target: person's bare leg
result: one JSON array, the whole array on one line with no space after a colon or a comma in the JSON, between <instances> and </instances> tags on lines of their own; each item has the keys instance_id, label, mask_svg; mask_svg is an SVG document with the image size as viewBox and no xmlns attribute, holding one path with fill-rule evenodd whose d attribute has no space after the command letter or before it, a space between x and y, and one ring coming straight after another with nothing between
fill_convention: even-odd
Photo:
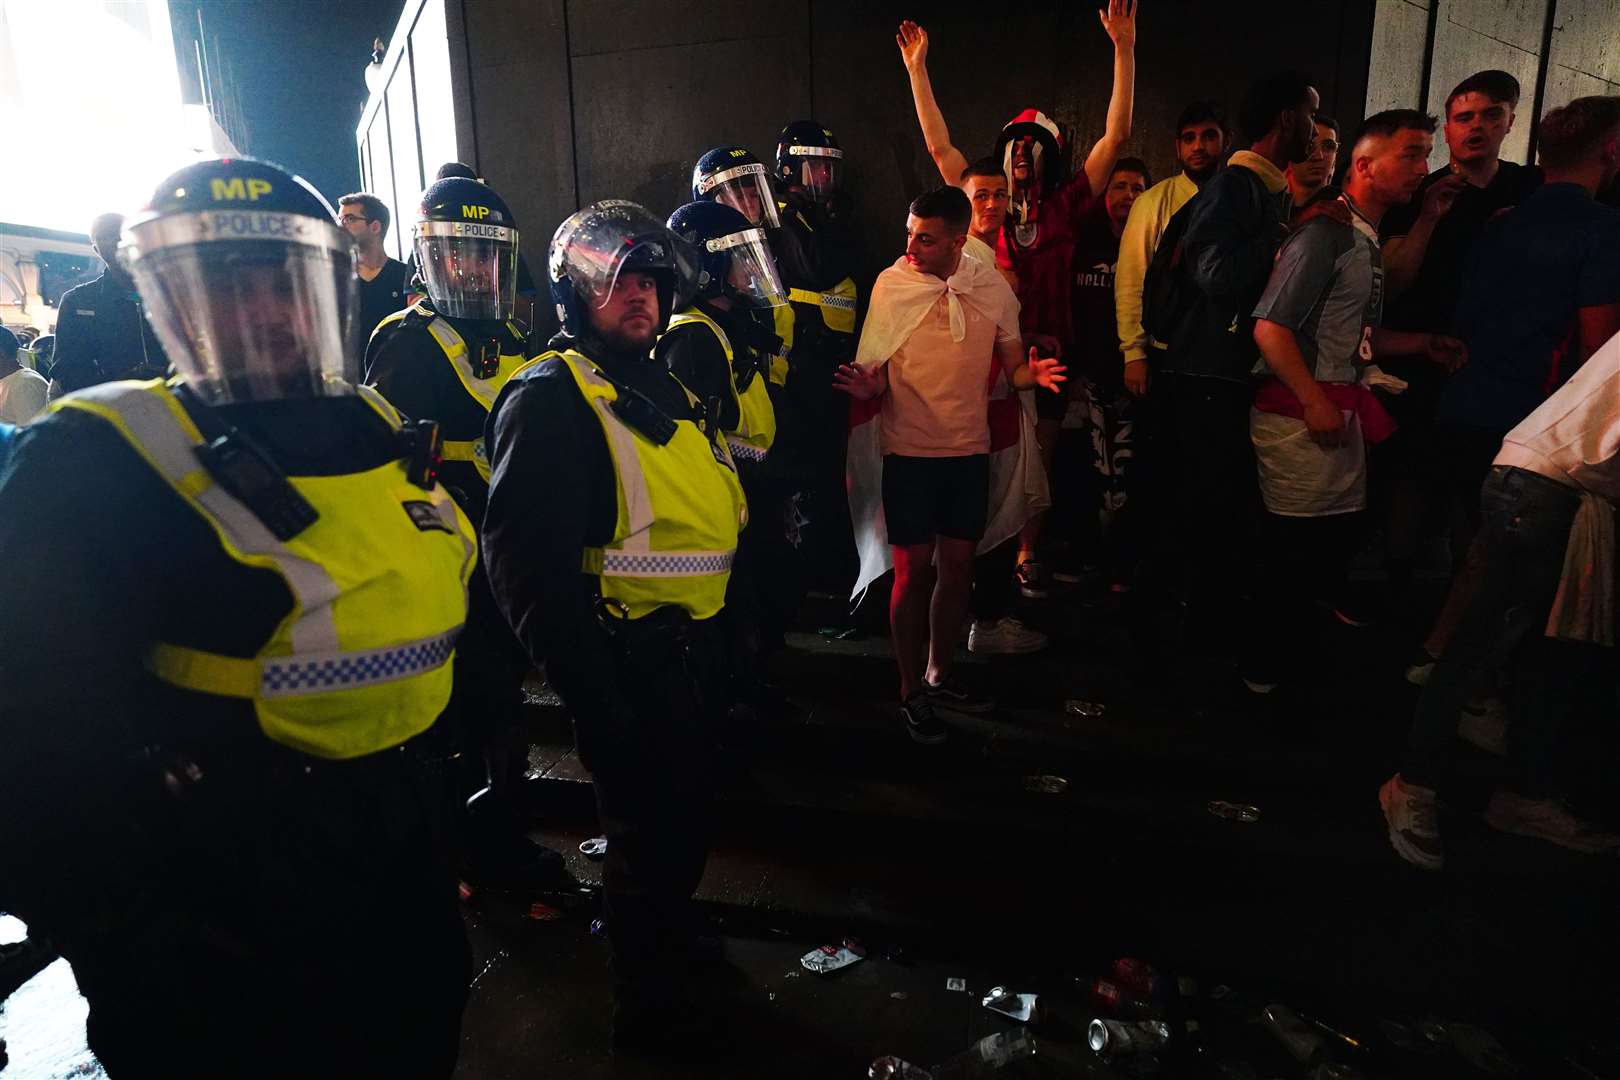
<instances>
[{"instance_id":1,"label":"person's bare leg","mask_svg":"<svg viewBox=\"0 0 1620 1080\"><path fill-rule=\"evenodd\" d=\"M930 544L892 546L895 568L895 579L890 602L891 635L900 677L900 693L902 702L922 688L922 681L929 654L930 608L935 587L935 574L931 562L934 545Z\"/></svg>"},{"instance_id":2,"label":"person's bare leg","mask_svg":"<svg viewBox=\"0 0 1620 1080\"><path fill-rule=\"evenodd\" d=\"M1055 459L1055 452L1061 430L1061 420L1041 418L1036 422L1036 433L1040 456L1050 488ZM1037 560L1040 541L1048 511L1040 510L1029 518L1020 533L1018 563Z\"/></svg>"},{"instance_id":3,"label":"person's bare leg","mask_svg":"<svg viewBox=\"0 0 1620 1080\"><path fill-rule=\"evenodd\" d=\"M936 579L929 611L929 637L927 676L929 682L937 684L947 676L950 670L960 628L966 615L970 600L976 541L937 537L935 563Z\"/></svg>"}]
</instances>

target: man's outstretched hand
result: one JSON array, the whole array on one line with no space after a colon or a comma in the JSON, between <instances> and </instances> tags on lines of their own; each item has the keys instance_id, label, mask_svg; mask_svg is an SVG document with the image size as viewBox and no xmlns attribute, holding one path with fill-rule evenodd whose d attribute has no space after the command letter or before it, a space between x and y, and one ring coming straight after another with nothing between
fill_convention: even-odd
<instances>
[{"instance_id":1,"label":"man's outstretched hand","mask_svg":"<svg viewBox=\"0 0 1620 1080\"><path fill-rule=\"evenodd\" d=\"M1137 0L1109 0L1106 10L1098 10L1099 21L1117 48L1134 48L1136 37L1136 24Z\"/></svg>"},{"instance_id":2,"label":"man's outstretched hand","mask_svg":"<svg viewBox=\"0 0 1620 1080\"><path fill-rule=\"evenodd\" d=\"M903 61L908 70L925 64L929 41L927 31L910 19L900 22L896 40L901 52Z\"/></svg>"},{"instance_id":3,"label":"man's outstretched hand","mask_svg":"<svg viewBox=\"0 0 1620 1080\"><path fill-rule=\"evenodd\" d=\"M869 371L857 365L843 364L836 369L833 379L834 388L861 400L869 400L878 396L883 392L883 379L878 371Z\"/></svg>"},{"instance_id":4,"label":"man's outstretched hand","mask_svg":"<svg viewBox=\"0 0 1620 1080\"><path fill-rule=\"evenodd\" d=\"M1066 380L1066 366L1056 357L1039 357L1036 348L1032 347L1029 352L1028 367L1037 385L1057 393Z\"/></svg>"}]
</instances>

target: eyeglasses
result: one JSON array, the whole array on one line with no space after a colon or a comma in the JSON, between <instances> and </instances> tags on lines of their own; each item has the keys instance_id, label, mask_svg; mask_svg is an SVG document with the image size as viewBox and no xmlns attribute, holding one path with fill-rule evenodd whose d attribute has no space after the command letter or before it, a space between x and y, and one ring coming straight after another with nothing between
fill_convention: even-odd
<instances>
[{"instance_id":1,"label":"eyeglasses","mask_svg":"<svg viewBox=\"0 0 1620 1080\"><path fill-rule=\"evenodd\" d=\"M363 223L368 222L372 219L359 215L341 215L338 220L340 224L345 226L355 223Z\"/></svg>"}]
</instances>

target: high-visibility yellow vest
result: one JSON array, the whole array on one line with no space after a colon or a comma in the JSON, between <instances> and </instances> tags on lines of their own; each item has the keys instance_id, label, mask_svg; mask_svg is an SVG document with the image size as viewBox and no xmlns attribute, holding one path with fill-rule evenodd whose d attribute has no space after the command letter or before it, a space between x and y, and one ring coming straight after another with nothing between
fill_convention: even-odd
<instances>
[{"instance_id":1,"label":"high-visibility yellow vest","mask_svg":"<svg viewBox=\"0 0 1620 1080\"><path fill-rule=\"evenodd\" d=\"M616 475L616 521L610 543L584 552L582 570L598 577L602 599L622 606L628 618L641 618L666 605L682 608L694 619L707 619L721 610L741 528L746 520L746 500L726 443L710 439L692 419L675 418L677 431L670 443L659 445L620 419L610 407L619 396L615 387L584 354L572 349L539 358L558 357L566 366L601 425Z\"/></svg>"},{"instance_id":2,"label":"high-visibility yellow vest","mask_svg":"<svg viewBox=\"0 0 1620 1080\"><path fill-rule=\"evenodd\" d=\"M789 288L789 304L774 310L775 333L783 340L783 352L773 359L770 366L770 381L780 386L786 385L788 358L795 340L794 329L796 316L795 305L808 305L818 310L824 326L831 331L848 335L855 334L858 311L858 290L852 278L845 278L826 291ZM802 214L795 211L794 216L806 231L815 231ZM790 209L787 203L778 201L778 214L785 216Z\"/></svg>"},{"instance_id":3,"label":"high-visibility yellow vest","mask_svg":"<svg viewBox=\"0 0 1620 1080\"><path fill-rule=\"evenodd\" d=\"M395 746L430 728L448 703L451 687L451 655L466 615L466 587L477 555L474 529L440 485L428 491L410 482L403 459L353 474L287 478L320 517L292 540L277 540L252 511L216 482L194 453L206 440L167 384L157 381L106 383L68 396L51 407L81 410L107 422L211 526L228 557L279 574L294 600L290 610L254 657L231 656L167 643L154 643L145 659L148 670L164 682L187 690L250 701L263 733L273 741L321 758L348 760ZM360 387L362 398L397 431L400 415L372 389Z\"/></svg>"},{"instance_id":4,"label":"high-visibility yellow vest","mask_svg":"<svg viewBox=\"0 0 1620 1080\"><path fill-rule=\"evenodd\" d=\"M667 330L690 324L700 324L712 331L723 349L730 372L734 398L738 407L739 419L736 429L724 431L725 437L735 458L761 463L766 457L776 436L775 413L764 378L753 378L745 391L736 391L735 353L728 336L717 322L701 311L690 309L672 316Z\"/></svg>"},{"instance_id":5,"label":"high-visibility yellow vest","mask_svg":"<svg viewBox=\"0 0 1620 1080\"><path fill-rule=\"evenodd\" d=\"M433 316L425 329L439 346L468 394L488 413L507 381L533 361L522 355L500 354L497 371L489 378L480 378L474 371L466 341L451 323L421 303L414 307L394 313L384 318L373 332L373 337L385 327L404 320L411 313ZM441 457L446 461L470 462L487 485L491 472L483 437L482 433L470 440L443 440ZM525 334L515 325L508 322L508 328L519 341L523 340Z\"/></svg>"}]
</instances>

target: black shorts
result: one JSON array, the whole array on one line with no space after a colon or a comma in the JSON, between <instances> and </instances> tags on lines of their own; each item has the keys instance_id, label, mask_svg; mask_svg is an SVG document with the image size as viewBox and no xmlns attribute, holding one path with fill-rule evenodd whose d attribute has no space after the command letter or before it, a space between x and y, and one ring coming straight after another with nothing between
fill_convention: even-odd
<instances>
[{"instance_id":1,"label":"black shorts","mask_svg":"<svg viewBox=\"0 0 1620 1080\"><path fill-rule=\"evenodd\" d=\"M987 519L989 474L987 454L945 457L914 457L888 454L883 457L882 498L889 543L894 546L909 546L932 542L936 536L975 541L983 537Z\"/></svg>"}]
</instances>

